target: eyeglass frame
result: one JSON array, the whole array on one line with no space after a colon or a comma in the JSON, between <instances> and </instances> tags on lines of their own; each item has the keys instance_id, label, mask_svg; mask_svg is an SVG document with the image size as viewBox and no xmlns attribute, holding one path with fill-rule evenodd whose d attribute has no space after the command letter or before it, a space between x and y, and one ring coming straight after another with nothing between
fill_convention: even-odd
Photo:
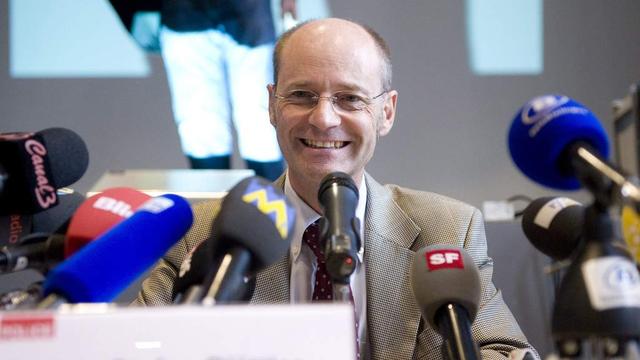
<instances>
[{"instance_id":1,"label":"eyeglass frame","mask_svg":"<svg viewBox=\"0 0 640 360\"><path fill-rule=\"evenodd\" d=\"M309 111L315 108L319 103L321 99L325 99L329 100L331 104L333 109L338 112L341 111L348 113L352 113L364 111L368 107L373 104L376 100L380 98L384 95L389 93L390 90L384 90L379 94L375 96L371 97L363 96L355 94L351 94L357 96L366 103L361 109L357 109L351 110L345 109L336 104L338 98L336 94L341 94L341 92L338 92L330 96L321 96L310 90L296 89L290 91L290 93L297 91L304 91L315 95L310 98L314 100L306 110ZM283 101L288 102L293 105L300 106L305 106L302 104L296 104L292 103L288 97L277 94L274 88L274 97L279 100Z\"/></svg>"}]
</instances>

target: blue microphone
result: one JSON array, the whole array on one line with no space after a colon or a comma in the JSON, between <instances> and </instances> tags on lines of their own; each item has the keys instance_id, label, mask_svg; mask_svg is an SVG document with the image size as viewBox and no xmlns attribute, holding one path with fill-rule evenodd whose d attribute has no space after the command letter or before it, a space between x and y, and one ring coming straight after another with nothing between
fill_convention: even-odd
<instances>
[{"instance_id":1,"label":"blue microphone","mask_svg":"<svg viewBox=\"0 0 640 360\"><path fill-rule=\"evenodd\" d=\"M544 95L535 98L524 105L515 115L508 136L508 146L513 160L519 169L528 177L534 181L548 187L560 190L576 190L580 187L580 183L574 171L569 167L570 161L567 160L568 150L573 144L580 143L590 147L603 158L607 158L609 154L609 145L605 131L597 119L590 110L574 100L562 95Z\"/></svg>"},{"instance_id":2,"label":"blue microphone","mask_svg":"<svg viewBox=\"0 0 640 360\"><path fill-rule=\"evenodd\" d=\"M192 209L186 200L176 195L168 194L151 199L141 206L132 216L84 247L71 257L51 271L44 284L44 294L47 298L37 307L42 308L54 307L63 302L77 303L82 302L110 302L133 281L156 262L162 256L187 232L193 221Z\"/></svg>"}]
</instances>

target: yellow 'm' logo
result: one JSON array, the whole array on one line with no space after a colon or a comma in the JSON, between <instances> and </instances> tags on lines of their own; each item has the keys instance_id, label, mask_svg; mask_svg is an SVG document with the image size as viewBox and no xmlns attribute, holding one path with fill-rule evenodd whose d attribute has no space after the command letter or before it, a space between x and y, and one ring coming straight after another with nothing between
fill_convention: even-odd
<instances>
[{"instance_id":1,"label":"yellow 'm' logo","mask_svg":"<svg viewBox=\"0 0 640 360\"><path fill-rule=\"evenodd\" d=\"M282 238L286 238L288 233L287 207L284 199L269 201L267 197L267 193L265 189L258 189L258 190L245 194L241 199L247 203L255 203L256 207L263 213L271 217L271 213L275 218L275 224Z\"/></svg>"}]
</instances>

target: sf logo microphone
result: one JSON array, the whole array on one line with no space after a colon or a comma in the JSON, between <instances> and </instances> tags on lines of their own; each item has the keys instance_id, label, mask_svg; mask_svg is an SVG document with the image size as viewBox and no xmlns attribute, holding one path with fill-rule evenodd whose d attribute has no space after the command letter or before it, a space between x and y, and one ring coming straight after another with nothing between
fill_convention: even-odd
<instances>
[{"instance_id":1,"label":"sf logo microphone","mask_svg":"<svg viewBox=\"0 0 640 360\"><path fill-rule=\"evenodd\" d=\"M429 271L433 271L437 270L455 268L464 269L464 265L463 261L462 256L459 250L447 249L443 249L439 250L427 251L425 255L427 267Z\"/></svg>"}]
</instances>

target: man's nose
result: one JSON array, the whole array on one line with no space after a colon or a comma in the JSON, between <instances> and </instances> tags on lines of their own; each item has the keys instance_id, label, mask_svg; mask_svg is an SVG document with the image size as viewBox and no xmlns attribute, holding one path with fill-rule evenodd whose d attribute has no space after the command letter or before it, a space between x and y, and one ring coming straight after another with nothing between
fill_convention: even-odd
<instances>
[{"instance_id":1,"label":"man's nose","mask_svg":"<svg viewBox=\"0 0 640 360\"><path fill-rule=\"evenodd\" d=\"M339 115L336 111L333 104L331 99L326 97L320 97L316 106L312 110L309 117L309 123L321 130L324 130L340 125L341 119Z\"/></svg>"}]
</instances>

